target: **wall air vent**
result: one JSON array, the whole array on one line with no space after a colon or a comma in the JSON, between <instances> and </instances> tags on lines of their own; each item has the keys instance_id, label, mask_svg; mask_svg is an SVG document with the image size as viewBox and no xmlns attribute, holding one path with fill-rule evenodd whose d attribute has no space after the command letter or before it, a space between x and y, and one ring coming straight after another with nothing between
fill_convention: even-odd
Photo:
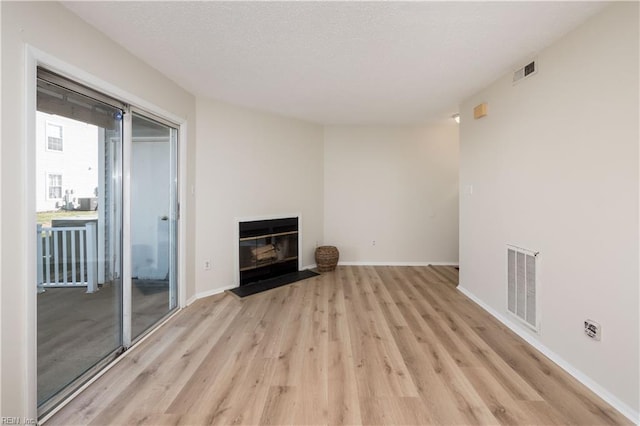
<instances>
[{"instance_id":1,"label":"wall air vent","mask_svg":"<svg viewBox=\"0 0 640 426\"><path fill-rule=\"evenodd\" d=\"M514 72L513 79L514 84L525 78L529 77L537 73L537 65L535 61L531 61L531 62Z\"/></svg>"},{"instance_id":2,"label":"wall air vent","mask_svg":"<svg viewBox=\"0 0 640 426\"><path fill-rule=\"evenodd\" d=\"M533 251L510 245L507 245L507 303L508 311L514 315L537 333L539 329L539 319L537 313L537 273L538 252Z\"/></svg>"}]
</instances>

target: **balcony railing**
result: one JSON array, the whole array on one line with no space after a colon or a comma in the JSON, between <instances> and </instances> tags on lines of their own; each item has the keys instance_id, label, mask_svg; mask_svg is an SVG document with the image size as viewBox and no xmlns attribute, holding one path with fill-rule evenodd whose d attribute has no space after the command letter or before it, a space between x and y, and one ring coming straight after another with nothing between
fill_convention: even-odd
<instances>
[{"instance_id":1,"label":"balcony railing","mask_svg":"<svg viewBox=\"0 0 640 426\"><path fill-rule=\"evenodd\" d=\"M50 227L46 228L41 225L37 225L37 283L38 291L42 292L48 287L87 287L87 293L97 292L97 228L95 223L88 223L80 227Z\"/></svg>"}]
</instances>

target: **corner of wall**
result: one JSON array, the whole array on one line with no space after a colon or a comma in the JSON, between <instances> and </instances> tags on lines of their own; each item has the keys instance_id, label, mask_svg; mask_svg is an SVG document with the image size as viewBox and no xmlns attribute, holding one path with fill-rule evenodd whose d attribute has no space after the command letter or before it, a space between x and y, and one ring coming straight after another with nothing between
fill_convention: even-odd
<instances>
[{"instance_id":1,"label":"corner of wall","mask_svg":"<svg viewBox=\"0 0 640 426\"><path fill-rule=\"evenodd\" d=\"M639 336L637 332L639 289L639 242L629 235L639 235L640 172L638 106L639 52L638 3L619 2L609 6L538 54L539 69L536 74L514 85L510 73L465 101L461 108L460 199L460 288L499 319L506 317L506 244L514 244L540 251L543 257L538 272L540 284L537 288L542 331L540 335L528 337L531 342L569 372L630 418L636 420L639 409ZM598 343L585 338L581 324L588 318L601 322L608 336ZM488 102L488 115L475 121L472 108L483 102Z\"/></svg>"}]
</instances>

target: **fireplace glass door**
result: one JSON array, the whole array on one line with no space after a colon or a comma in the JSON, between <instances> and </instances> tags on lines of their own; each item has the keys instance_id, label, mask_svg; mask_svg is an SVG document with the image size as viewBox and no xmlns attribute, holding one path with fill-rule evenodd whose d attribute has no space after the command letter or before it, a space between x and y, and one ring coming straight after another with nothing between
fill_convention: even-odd
<instances>
[{"instance_id":1,"label":"fireplace glass door","mask_svg":"<svg viewBox=\"0 0 640 426\"><path fill-rule=\"evenodd\" d=\"M269 220L245 222L239 223L239 261L240 285L245 285L272 278L292 272L298 271L298 218L285 218Z\"/></svg>"},{"instance_id":2,"label":"fireplace glass door","mask_svg":"<svg viewBox=\"0 0 640 426\"><path fill-rule=\"evenodd\" d=\"M290 233L244 238L240 240L240 271L246 271L272 265L297 259L297 232Z\"/></svg>"}]
</instances>

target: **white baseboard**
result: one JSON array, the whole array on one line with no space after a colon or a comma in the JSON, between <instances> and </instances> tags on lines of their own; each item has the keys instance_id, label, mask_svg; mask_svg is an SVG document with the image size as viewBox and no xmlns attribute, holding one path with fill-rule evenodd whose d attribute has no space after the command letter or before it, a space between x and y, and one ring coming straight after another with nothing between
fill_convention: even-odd
<instances>
[{"instance_id":1,"label":"white baseboard","mask_svg":"<svg viewBox=\"0 0 640 426\"><path fill-rule=\"evenodd\" d=\"M300 269L303 270L307 270L316 268L317 266L316 264L312 264L310 265L304 266Z\"/></svg>"},{"instance_id":2,"label":"white baseboard","mask_svg":"<svg viewBox=\"0 0 640 426\"><path fill-rule=\"evenodd\" d=\"M227 290L232 289L238 287L235 285L231 285L223 287L222 287L205 291L204 292L200 292L195 295L195 299L199 299L211 296L222 293Z\"/></svg>"},{"instance_id":3,"label":"white baseboard","mask_svg":"<svg viewBox=\"0 0 640 426\"><path fill-rule=\"evenodd\" d=\"M185 306L183 307L186 307L190 305L198 299L197 295L194 295L188 299L185 303Z\"/></svg>"},{"instance_id":4,"label":"white baseboard","mask_svg":"<svg viewBox=\"0 0 640 426\"><path fill-rule=\"evenodd\" d=\"M435 266L458 266L458 262L409 262L373 261L339 261L338 265L351 266L428 266L432 265Z\"/></svg>"},{"instance_id":5,"label":"white baseboard","mask_svg":"<svg viewBox=\"0 0 640 426\"><path fill-rule=\"evenodd\" d=\"M458 290L519 336L580 382L634 423L640 424L640 413L636 411L623 402L609 391L597 383L547 347L522 327L501 314L485 303L464 287L458 286Z\"/></svg>"}]
</instances>

